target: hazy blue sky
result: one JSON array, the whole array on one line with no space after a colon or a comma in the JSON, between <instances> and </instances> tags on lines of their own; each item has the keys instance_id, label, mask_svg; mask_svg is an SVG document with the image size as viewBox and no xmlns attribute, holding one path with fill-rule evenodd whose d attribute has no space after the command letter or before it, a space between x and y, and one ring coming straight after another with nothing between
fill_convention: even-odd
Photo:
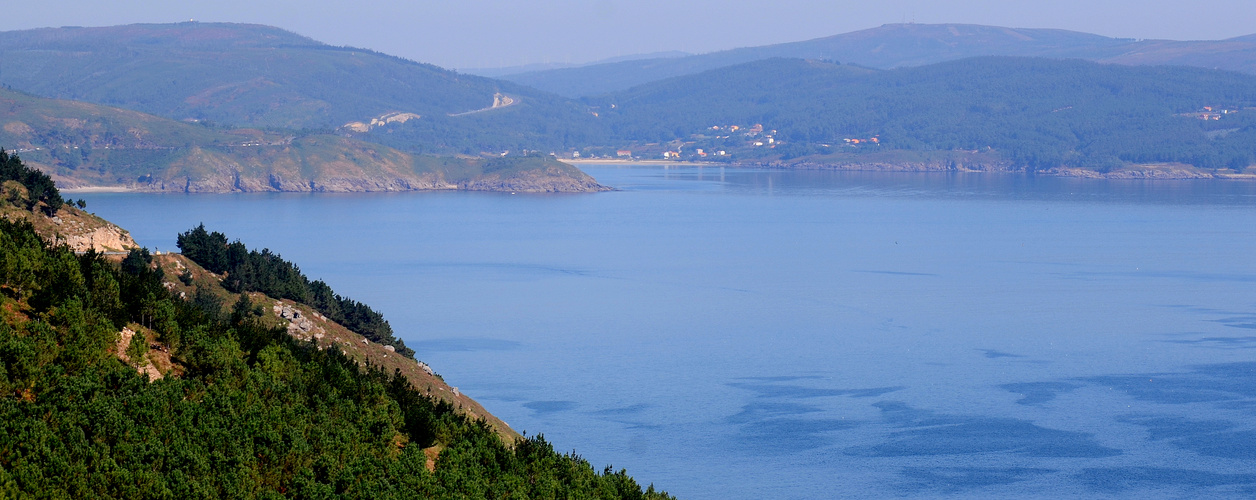
<instances>
[{"instance_id":1,"label":"hazy blue sky","mask_svg":"<svg viewBox=\"0 0 1256 500\"><path fill-rule=\"evenodd\" d=\"M1119 37L1186 39L1218 39L1256 33L1256 0L974 0L952 1L920 0L757 0L544 0L526 1L482 0L409 1L391 0L41 0L6 2L0 20L0 30L70 25L97 26L143 22L220 21L261 23L281 27L332 44L358 46L452 68L507 66L541 62L581 62L629 54L673 50L700 52L815 38L898 22L943 23L955 22L1018 27L1062 28Z\"/></svg>"}]
</instances>

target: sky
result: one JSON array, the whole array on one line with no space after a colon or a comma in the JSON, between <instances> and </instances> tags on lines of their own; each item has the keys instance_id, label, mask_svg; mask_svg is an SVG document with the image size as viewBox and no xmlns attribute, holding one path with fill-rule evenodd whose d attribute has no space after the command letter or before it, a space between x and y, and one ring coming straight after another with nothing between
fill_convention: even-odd
<instances>
[{"instance_id":1,"label":"sky","mask_svg":"<svg viewBox=\"0 0 1256 500\"><path fill-rule=\"evenodd\" d=\"M0 31L61 26L101 26L136 23L163 23L189 20L258 23L280 27L331 44L361 47L454 69L501 67L541 63L581 63L614 57L665 51L704 52L817 38L899 22L981 24L1012 27L1066 29L1122 38L1221 39L1256 33L1256 0L961 0L860 0L526 0L410 0L41 0L7 3L0 18Z\"/></svg>"}]
</instances>

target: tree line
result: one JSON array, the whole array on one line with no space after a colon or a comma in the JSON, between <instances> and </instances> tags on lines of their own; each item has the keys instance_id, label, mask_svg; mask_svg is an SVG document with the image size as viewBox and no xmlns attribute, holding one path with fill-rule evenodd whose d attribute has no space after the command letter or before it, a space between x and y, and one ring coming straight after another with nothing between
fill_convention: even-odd
<instances>
[{"instance_id":1,"label":"tree line","mask_svg":"<svg viewBox=\"0 0 1256 500\"><path fill-rule=\"evenodd\" d=\"M413 359L415 353L399 339L395 338L391 327L382 315L365 304L337 294L322 280L310 281L296 265L283 259L268 249L250 251L239 239L231 243L222 232L208 232L202 224L177 236L177 244L183 255L213 273L225 275L222 286L233 293L248 292L260 292L272 297L292 300L309 305L328 318L365 337L373 342L393 346L397 353Z\"/></svg>"},{"instance_id":2,"label":"tree line","mask_svg":"<svg viewBox=\"0 0 1256 500\"><path fill-rule=\"evenodd\" d=\"M39 203L43 203L42 209L46 214L53 215L65 203L53 180L47 175L36 169L26 166L17 155L11 155L4 150L0 148L0 183L8 181L15 181L21 184L27 191L26 204L25 208L29 210L34 209ZM14 196L10 193L4 193L14 202L20 197Z\"/></svg>"}]
</instances>

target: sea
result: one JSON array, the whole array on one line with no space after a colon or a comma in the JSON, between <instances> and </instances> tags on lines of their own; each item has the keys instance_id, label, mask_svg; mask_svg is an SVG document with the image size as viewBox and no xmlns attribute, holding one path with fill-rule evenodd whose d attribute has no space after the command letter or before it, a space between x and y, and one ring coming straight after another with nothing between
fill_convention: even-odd
<instances>
[{"instance_id":1,"label":"sea","mask_svg":"<svg viewBox=\"0 0 1256 500\"><path fill-rule=\"evenodd\" d=\"M142 246L174 252L176 235L199 224L297 263L306 275L382 312L401 338L450 383L516 428L584 458L599 471L609 466L685 499L970 498L1219 498L1256 496L1256 182L1094 180L1011 174L795 171L623 163L580 166L614 192L583 194L436 192L376 194L83 194L89 210L127 228Z\"/></svg>"}]
</instances>

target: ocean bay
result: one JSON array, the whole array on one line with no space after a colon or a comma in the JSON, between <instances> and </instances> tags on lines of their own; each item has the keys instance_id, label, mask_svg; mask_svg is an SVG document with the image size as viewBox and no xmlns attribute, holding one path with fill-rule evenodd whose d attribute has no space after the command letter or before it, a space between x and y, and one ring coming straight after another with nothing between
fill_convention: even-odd
<instances>
[{"instance_id":1,"label":"ocean bay","mask_svg":"<svg viewBox=\"0 0 1256 500\"><path fill-rule=\"evenodd\" d=\"M1256 271L1256 189L1247 183L1096 181L1025 176L837 173L585 164L583 169L620 192L548 196L483 193L173 195L87 194L88 209L122 225L147 247L173 251L175 235L201 222L253 247L269 247L344 293L381 311L421 359L518 430L543 434L560 449L574 449L597 467L610 463L684 498L801 498L962 495L1031 497L1250 492L1256 485L1256 368L1252 364Z\"/></svg>"}]
</instances>

